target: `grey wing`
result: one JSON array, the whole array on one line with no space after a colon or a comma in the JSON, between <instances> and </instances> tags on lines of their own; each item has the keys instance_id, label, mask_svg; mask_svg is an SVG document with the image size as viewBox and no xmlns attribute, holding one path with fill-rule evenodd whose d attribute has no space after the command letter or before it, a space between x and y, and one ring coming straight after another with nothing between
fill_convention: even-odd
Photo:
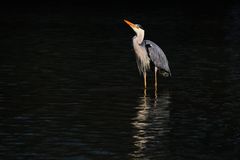
<instances>
[{"instance_id":1,"label":"grey wing","mask_svg":"<svg viewBox=\"0 0 240 160\"><path fill-rule=\"evenodd\" d=\"M153 42L149 40L144 40L144 44L147 51L151 60L158 69L160 69L160 73L161 71L166 72L170 75L171 75L171 72L169 66L168 61L166 56L162 50L158 45Z\"/></svg>"}]
</instances>

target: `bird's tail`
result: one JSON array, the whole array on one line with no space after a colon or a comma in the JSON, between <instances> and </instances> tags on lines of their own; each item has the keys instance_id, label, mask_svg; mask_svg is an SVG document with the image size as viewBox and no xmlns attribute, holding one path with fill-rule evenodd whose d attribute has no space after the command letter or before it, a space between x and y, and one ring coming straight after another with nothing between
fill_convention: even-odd
<instances>
[{"instance_id":1,"label":"bird's tail","mask_svg":"<svg viewBox=\"0 0 240 160\"><path fill-rule=\"evenodd\" d=\"M169 72L164 70L160 70L159 73L164 77L171 77L171 72L169 70Z\"/></svg>"}]
</instances>

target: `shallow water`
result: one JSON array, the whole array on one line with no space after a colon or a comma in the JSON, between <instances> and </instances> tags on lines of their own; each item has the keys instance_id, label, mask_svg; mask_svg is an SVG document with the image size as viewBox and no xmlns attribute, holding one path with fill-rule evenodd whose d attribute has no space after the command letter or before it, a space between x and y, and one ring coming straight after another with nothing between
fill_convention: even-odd
<instances>
[{"instance_id":1,"label":"shallow water","mask_svg":"<svg viewBox=\"0 0 240 160\"><path fill-rule=\"evenodd\" d=\"M4 23L1 27L2 33L0 76L0 114L1 138L0 151L1 159L48 159L77 160L100 159L204 159L208 160L235 159L239 158L240 142L240 104L239 39L240 16L239 5L234 5L221 12L216 14L211 13L189 14L189 10L176 7L163 9L146 14L124 12L108 16L104 13L94 15L82 16L74 12L58 12L47 15L43 13L1 14ZM153 73L148 74L148 87L145 94L143 88L143 78L139 76L131 44L131 39L134 34L132 30L125 25L122 20L129 15L129 20L135 20L146 28L146 39L150 39L160 45L167 55L173 76L168 79L159 77L159 85L156 93L153 86Z\"/></svg>"}]
</instances>

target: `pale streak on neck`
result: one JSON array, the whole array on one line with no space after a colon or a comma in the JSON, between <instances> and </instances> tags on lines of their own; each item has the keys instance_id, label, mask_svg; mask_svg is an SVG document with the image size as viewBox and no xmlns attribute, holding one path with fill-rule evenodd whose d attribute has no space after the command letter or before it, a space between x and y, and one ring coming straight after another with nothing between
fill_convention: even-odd
<instances>
[{"instance_id":1,"label":"pale streak on neck","mask_svg":"<svg viewBox=\"0 0 240 160\"><path fill-rule=\"evenodd\" d=\"M148 69L149 71L150 65L150 60L147 53L146 49L141 45L143 41L144 37L144 30L138 30L137 35L133 37L133 45L136 55L138 68L140 73L143 72L143 73L147 71Z\"/></svg>"},{"instance_id":2,"label":"pale streak on neck","mask_svg":"<svg viewBox=\"0 0 240 160\"><path fill-rule=\"evenodd\" d=\"M140 44L143 42L144 36L144 30L140 29L142 30L139 30L135 33L137 34L136 39L137 43Z\"/></svg>"}]
</instances>

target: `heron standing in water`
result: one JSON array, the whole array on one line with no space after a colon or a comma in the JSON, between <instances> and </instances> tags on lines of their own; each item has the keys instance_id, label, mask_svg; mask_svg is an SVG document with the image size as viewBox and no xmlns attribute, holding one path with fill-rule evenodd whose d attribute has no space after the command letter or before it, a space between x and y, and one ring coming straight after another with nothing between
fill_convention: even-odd
<instances>
[{"instance_id":1,"label":"heron standing in water","mask_svg":"<svg viewBox=\"0 0 240 160\"><path fill-rule=\"evenodd\" d=\"M149 40L144 40L144 31L140 24L134 24L127 20L123 21L128 24L135 32L137 34L133 37L132 42L133 40L133 46L136 56L137 65L139 70L140 74L143 73L144 81L144 89L148 88L147 87L147 71L150 70L150 63L151 61L153 65L154 63L155 77L155 89L157 89L157 73L159 72L162 76L167 77L171 76L171 72L168 63L167 57L159 46L153 42Z\"/></svg>"}]
</instances>

